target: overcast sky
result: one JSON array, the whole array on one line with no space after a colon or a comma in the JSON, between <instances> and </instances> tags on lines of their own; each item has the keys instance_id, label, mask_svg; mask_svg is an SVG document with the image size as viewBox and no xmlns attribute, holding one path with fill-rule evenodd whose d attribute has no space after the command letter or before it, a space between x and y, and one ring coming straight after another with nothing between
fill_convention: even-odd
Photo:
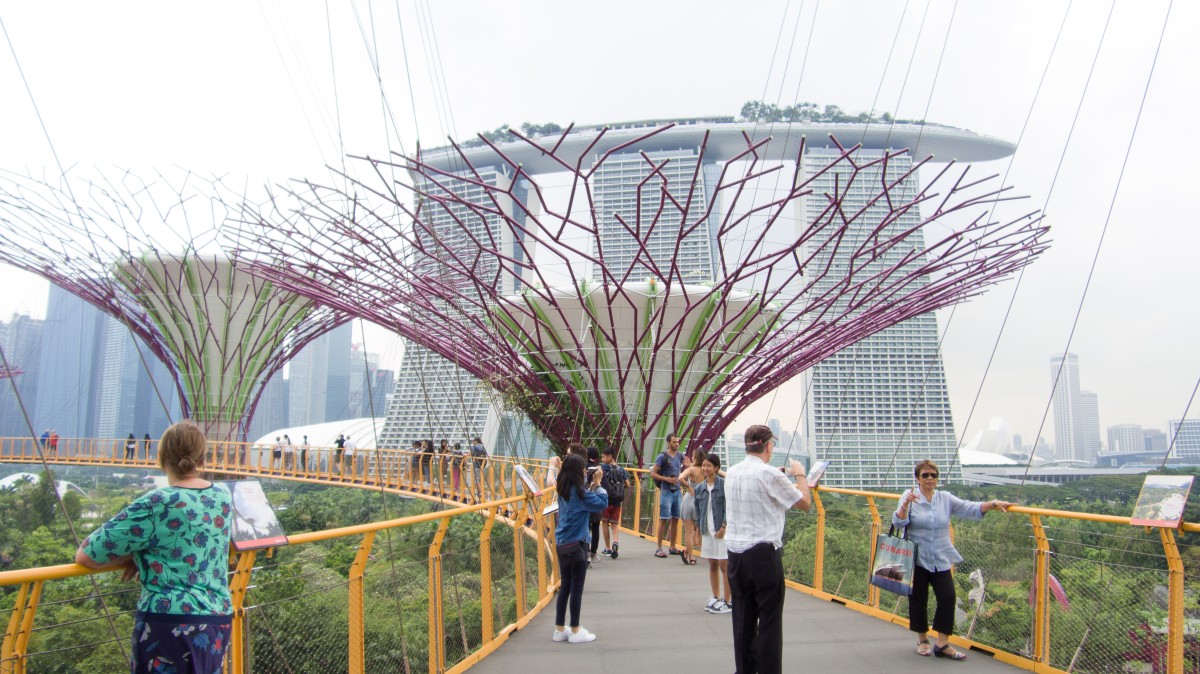
<instances>
[{"instance_id":1,"label":"overcast sky","mask_svg":"<svg viewBox=\"0 0 1200 674\"><path fill-rule=\"evenodd\" d=\"M141 171L176 166L207 174L243 176L255 183L322 177L347 154L382 155L523 121L589 124L642 119L737 114L745 101L761 99L786 105L800 100L939 122L1020 143L1014 158L975 169L1000 175L1046 213L1054 247L1027 271L1015 296L1012 281L939 318L950 393L960 435L974 406L967 438L999 414L1030 442L1039 430L1050 393L1049 357L1066 349L1078 308L1083 304L1070 350L1079 355L1082 388L1099 393L1101 428L1125 422L1160 429L1181 416L1200 375L1196 305L1200 228L1189 200L1200 178L1188 130L1194 128L1200 4L1175 3L1152 79L1150 72L1168 4L1157 0L1119 1L1100 47L1110 4L1059 1L983 2L782 2L495 2L397 3L337 2L318 2L102 3L8 3L0 12L7 39L0 52L0 169L42 174L119 167ZM45 283L34 277L0 266L0 314L45 312ZM795 427L800 392L786 387L734 426L772 415ZM400 352L384 330L370 330L366 346L392 365ZM1014 304L1003 335L998 334L1010 300ZM1053 420L1047 420L1041 434L1053 442ZM997 353L986 380L983 373L994 345ZM1133 145L1118 189L1118 180L1131 138ZM1145 107L1133 133L1144 91Z\"/></svg>"}]
</instances>

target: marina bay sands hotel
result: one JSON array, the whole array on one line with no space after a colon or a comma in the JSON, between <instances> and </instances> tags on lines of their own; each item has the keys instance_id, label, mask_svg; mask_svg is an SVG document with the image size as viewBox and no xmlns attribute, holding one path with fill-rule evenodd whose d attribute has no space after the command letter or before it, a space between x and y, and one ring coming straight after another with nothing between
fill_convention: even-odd
<instances>
[{"instance_id":1,"label":"marina bay sands hotel","mask_svg":"<svg viewBox=\"0 0 1200 674\"><path fill-rule=\"evenodd\" d=\"M758 155L765 163L795 163L803 144L801 175L815 177L812 196L795 201L796 232L818 217L826 202L814 195L835 192L838 171L818 172L843 153L829 137L846 147L861 145L860 157L865 161L888 150L911 150L887 165L888 176L905 174L916 160L975 162L1001 159L1015 152L1013 144L958 129L933 125L735 122L731 117L648 121L573 129L560 143L557 158L577 158L580 166L591 166L599 156L615 151L591 178L592 196L604 259L610 267L628 267L637 252L614 213L629 214L638 208L638 185L649 173L648 157L657 164L668 158L663 176L677 198L706 204L725 164L746 150L746 139L771 139ZM911 485L911 465L926 457L950 467L957 443L941 356L936 316L931 312L882 331L826 359L805 373L802 399L790 399L785 410L776 402L774 416L801 416L803 445L793 449L793 457L833 460L824 482L839 487L896 488ZM380 440L383 446L408 447L413 440L450 438L451 443L477 435L501 453L532 451L532 433L516 419L508 418L490 403L483 385L455 365L411 342L406 349ZM718 205L708 217L708 227L696 227L678 244L680 218L659 220L661 250L650 240L649 256L674 255L687 282L713 281L721 266L716 258L717 227L723 216ZM464 155L486 184L507 187L523 207L508 211L518 217L530 203L527 180L513 176L491 147L483 145L461 149L444 148L423 153L422 160L447 172L462 171ZM561 164L524 142L505 142L497 148L530 175L562 172ZM846 234L850 241L868 236L878 219L858 218ZM844 203L848 210L868 207L868 190L850 193ZM894 226L908 228L919 222L920 214L909 211ZM903 198L914 198L920 188L914 178L904 188ZM859 181L878 184L880 168L860 177ZM827 274L821 293L838 283L838 274ZM675 126L645 138L650 131L670 123ZM461 228L446 227L447 235L462 236ZM918 230L913 246L924 246ZM488 226L476 216L480 230ZM957 465L949 476L959 478ZM452 331L456 326L433 326Z\"/></svg>"}]
</instances>

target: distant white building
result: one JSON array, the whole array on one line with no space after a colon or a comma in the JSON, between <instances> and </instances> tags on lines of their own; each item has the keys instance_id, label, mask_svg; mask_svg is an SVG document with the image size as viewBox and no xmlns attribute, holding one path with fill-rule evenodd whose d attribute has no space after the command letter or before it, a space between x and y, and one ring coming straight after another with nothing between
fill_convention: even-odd
<instances>
[{"instance_id":1,"label":"distant white building","mask_svg":"<svg viewBox=\"0 0 1200 674\"><path fill-rule=\"evenodd\" d=\"M1107 432L1108 452L1132 452L1145 450L1145 433L1143 428L1136 424L1120 424L1108 427Z\"/></svg>"},{"instance_id":2,"label":"distant white building","mask_svg":"<svg viewBox=\"0 0 1200 674\"><path fill-rule=\"evenodd\" d=\"M23 472L21 473L15 473L0 479L0 489L8 489L16 487L23 482L36 483L39 478L38 474ZM86 492L75 484L67 481L59 480L56 483L56 488L60 497L64 496L69 492L73 492L86 497Z\"/></svg>"},{"instance_id":3,"label":"distant white building","mask_svg":"<svg viewBox=\"0 0 1200 674\"><path fill-rule=\"evenodd\" d=\"M1172 457L1184 459L1200 459L1200 419L1186 419L1184 420L1170 420L1169 425L1168 441L1173 440Z\"/></svg>"}]
</instances>

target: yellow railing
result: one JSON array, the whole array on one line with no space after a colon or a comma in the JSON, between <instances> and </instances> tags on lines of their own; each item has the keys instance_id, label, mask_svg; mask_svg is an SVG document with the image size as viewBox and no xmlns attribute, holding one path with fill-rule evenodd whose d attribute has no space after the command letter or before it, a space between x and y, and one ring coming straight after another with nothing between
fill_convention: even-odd
<instances>
[{"instance_id":1,"label":"yellow railing","mask_svg":"<svg viewBox=\"0 0 1200 674\"><path fill-rule=\"evenodd\" d=\"M955 520L953 535L966 561L956 570L959 604L955 643L1036 672L1200 672L1200 650L1188 621L1197 621L1195 597L1200 595L1200 549L1190 539L1200 526L1186 523L1180 532L1131 527L1129 518L1017 506L1007 514L991 513L980 522ZM460 671L485 657L548 602L557 582L551 531L541 519L541 504L524 498L510 460L495 458L476 475L469 459L452 462L433 461L427 472L410 452L381 450L359 453L339 471L332 448L318 449L316 465L271 468L269 454L245 445L215 444L208 468L219 472L375 488L435 500L454 499L467 505L438 513L289 537L293 547L361 535L346 581L349 611L346 632L349 672L408 670L370 660L388 645L371 642L374 613L370 613L370 582L380 582L370 561L378 536L437 521L424 546L428 594L418 601L427 613L427 667L430 672ZM820 488L813 513L790 512L785 535L785 570L792 588L906 627L907 601L868 584L875 537L886 530L899 495L838 488ZM67 565L0 574L0 586L17 586L16 606L10 614L4 644L4 674L17 669L35 626L32 618L46 582L87 572L79 566ZM466 513L482 523L478 551L478 598L453 597L455 623L445 592L449 567L462 568L461 551L444 549L453 536L452 523ZM236 557L232 579L240 622L231 648L232 672L243 672L247 638L256 631L244 621L267 610L244 601L272 575L251 552ZM656 536L658 493L645 471L633 469L622 523L625 530L651 540ZM111 456L112 442L61 442L56 463L150 464L154 449L128 460ZM499 572L512 580L512 614L497 616L493 588ZM14 451L0 439L0 461L30 462L33 452ZM515 525L511 542L492 534L495 520ZM528 462L539 486L544 476L543 462ZM479 623L468 625L462 616L473 611ZM503 539L503 558L492 549Z\"/></svg>"},{"instance_id":2,"label":"yellow railing","mask_svg":"<svg viewBox=\"0 0 1200 674\"><path fill-rule=\"evenodd\" d=\"M965 559L955 574L960 608L953 642L1034 672L1200 672L1200 641L1195 637L1200 618L1196 597L1200 597L1200 549L1193 534L1200 531L1200 524L1185 523L1179 531L1131 526L1128 517L1014 506L1007 513L990 513L980 522L954 520L952 534ZM823 487L814 491L816 508L811 512L789 511L785 537L785 569L790 587L907 628L907 600L869 585L876 535L887 532L899 494ZM629 496L634 507L624 514L623 528L651 540L655 539L658 495L646 471L629 470L636 483ZM969 578L978 569L981 583Z\"/></svg>"},{"instance_id":3,"label":"yellow railing","mask_svg":"<svg viewBox=\"0 0 1200 674\"><path fill-rule=\"evenodd\" d=\"M354 547L344 578L313 580L316 591L274 592L270 600L254 603L255 593L295 581L296 575L321 575L305 567L300 574L279 569L273 558L254 551L231 554L230 590L234 601L234 622L228 655L230 672L249 672L250 636L261 631L261 648L273 649L284 661L312 655L295 653L305 645L280 645L281 637L301 632L305 639L340 657L336 669L347 668L349 672L382 671L461 672L496 648L547 604L557 586L557 568L553 561L553 533L540 514L550 494L527 496L509 459L501 457L478 466L468 457L431 457L426 470L409 452L358 450L339 467L319 460L336 458L335 448L310 449L315 465L300 467L298 447L293 466L273 468L250 445L213 443L206 469L214 472L350 485L438 501L457 500L465 506L392 520L288 536L289 552L332 542ZM75 564L0 572L0 589L15 590L0 651L0 674L23 674L31 661L43 662L62 649L47 644L40 653L29 652L33 635L71 629L81 621L105 619L95 615L66 624L40 625L35 621L47 588L75 577L97 573ZM402 642L391 659L370 650L368 640L386 641L394 635L376 633L370 625L387 601L406 614L419 602L427 616L424 647ZM52 462L146 467L153 463L153 448L136 447L133 457L125 459L123 442L68 441L61 441ZM388 539L388 563L373 560L381 548L379 538L435 525L428 543L422 541L426 581L418 593L394 581L412 568L396 571L397 558L412 566ZM345 625L334 627L320 614L299 624L279 625L289 619L270 615L280 607L292 608L319 595L344 596ZM76 645L107 648L111 656L100 667L117 672L116 650L132 631L128 611L105 610L114 624L102 642ZM33 442L0 440L0 460L11 463L35 463ZM455 550L447 551L452 523L465 518L483 523L478 537L453 541ZM77 596L58 600L99 612L94 591L81 590ZM451 635L445 606L456 603L459 635ZM481 580L465 590L469 595L464 603L462 583L450 578L464 575ZM525 462L537 480L544 480L543 462ZM512 538L492 534L497 520L511 528ZM252 671L271 671L271 658L261 658ZM416 665L408 653L424 651L423 663ZM447 575L446 565L453 564L463 573ZM278 671L297 671L286 661ZM129 590L100 594L115 597ZM110 448L119 447L121 453L114 458Z\"/></svg>"}]
</instances>

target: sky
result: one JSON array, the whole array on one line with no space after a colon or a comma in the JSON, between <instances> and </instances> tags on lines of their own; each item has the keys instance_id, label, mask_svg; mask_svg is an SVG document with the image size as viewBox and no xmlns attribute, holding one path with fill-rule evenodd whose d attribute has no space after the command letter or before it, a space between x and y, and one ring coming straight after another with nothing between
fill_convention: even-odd
<instances>
[{"instance_id":1,"label":"sky","mask_svg":"<svg viewBox=\"0 0 1200 674\"><path fill-rule=\"evenodd\" d=\"M586 124L659 118L736 115L749 99L789 105L800 100L947 124L1017 143L1015 156L971 169L1004 178L1030 210L1044 208L1054 245L1023 276L938 317L956 429L968 439L994 416L1004 416L1029 444L1038 434L1053 443L1049 358L1066 350L1079 355L1082 388L1099 395L1101 428L1129 422L1160 429L1182 416L1200 377L1197 300L1200 228L1186 195L1200 180L1194 154L1183 136L1197 107L1195 64L1200 63L1200 4L1174 3L1158 0L1109 3L1043 0L1000 3L900 2L512 2L413 3L352 2L10 3L0 10L5 44L0 45L0 170L40 174L181 168L260 185L302 178L325 181L346 155L386 156L521 122ZM37 277L0 265L0 315L44 313L46 284ZM788 431L796 427L804 390L789 384L751 408L732 428L777 416ZM402 351L389 332L371 326L355 335L394 368Z\"/></svg>"}]
</instances>

